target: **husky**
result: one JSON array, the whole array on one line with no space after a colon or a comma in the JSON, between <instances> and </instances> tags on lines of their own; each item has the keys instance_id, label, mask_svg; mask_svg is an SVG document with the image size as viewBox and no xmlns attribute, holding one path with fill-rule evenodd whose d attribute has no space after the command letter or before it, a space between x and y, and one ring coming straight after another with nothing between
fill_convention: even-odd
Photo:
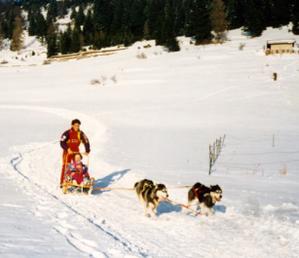
<instances>
[{"instance_id":1,"label":"husky","mask_svg":"<svg viewBox=\"0 0 299 258\"><path fill-rule=\"evenodd\" d=\"M201 208L200 209L200 213L207 216L210 215L214 214L214 210L213 208L216 203L217 202L221 201L222 197L222 190L219 185L212 185L208 187L200 183L195 183L191 188L188 193L188 206L192 205L195 201L197 205L197 209Z\"/></svg>"},{"instance_id":2,"label":"husky","mask_svg":"<svg viewBox=\"0 0 299 258\"><path fill-rule=\"evenodd\" d=\"M168 192L166 186L163 184L154 184L152 180L144 179L140 181L135 183L134 188L139 199L144 205L145 209L145 215L151 217L151 216L156 217L157 212L157 208L160 202L168 198Z\"/></svg>"}]
</instances>

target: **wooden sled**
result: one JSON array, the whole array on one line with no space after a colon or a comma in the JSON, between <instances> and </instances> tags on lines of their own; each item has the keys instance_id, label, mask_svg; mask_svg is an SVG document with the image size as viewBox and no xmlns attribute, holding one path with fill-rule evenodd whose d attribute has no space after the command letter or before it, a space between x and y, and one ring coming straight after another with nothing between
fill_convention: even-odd
<instances>
[{"instance_id":1,"label":"wooden sled","mask_svg":"<svg viewBox=\"0 0 299 258\"><path fill-rule=\"evenodd\" d=\"M73 183L73 180L66 176L66 174L64 176L64 181L62 185L62 190L64 194L71 193L80 193L91 194L93 190L95 179L91 177L90 178L89 182L85 184L81 184ZM66 161L68 160L68 155L66 155L65 162L65 173L66 173L68 164ZM89 167L89 158L87 155L87 167ZM81 155L82 157L82 154Z\"/></svg>"},{"instance_id":2,"label":"wooden sled","mask_svg":"<svg viewBox=\"0 0 299 258\"><path fill-rule=\"evenodd\" d=\"M79 185L70 181L65 181L62 186L62 190L64 194L71 193L77 193L92 194L93 189L94 185L94 178L90 178L90 182L87 184L83 184Z\"/></svg>"}]
</instances>

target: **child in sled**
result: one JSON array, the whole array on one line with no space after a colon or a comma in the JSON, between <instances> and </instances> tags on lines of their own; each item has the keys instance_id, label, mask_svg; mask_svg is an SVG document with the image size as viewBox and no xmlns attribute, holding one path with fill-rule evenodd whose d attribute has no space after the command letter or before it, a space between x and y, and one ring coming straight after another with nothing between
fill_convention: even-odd
<instances>
[{"instance_id":1,"label":"child in sled","mask_svg":"<svg viewBox=\"0 0 299 258\"><path fill-rule=\"evenodd\" d=\"M89 175L87 166L83 164L82 159L83 158L81 154L79 153L75 153L77 154L74 154L72 162L69 164L66 173L66 178L68 181L72 181L72 183L78 185L82 186L88 184L90 181L90 177Z\"/></svg>"}]
</instances>

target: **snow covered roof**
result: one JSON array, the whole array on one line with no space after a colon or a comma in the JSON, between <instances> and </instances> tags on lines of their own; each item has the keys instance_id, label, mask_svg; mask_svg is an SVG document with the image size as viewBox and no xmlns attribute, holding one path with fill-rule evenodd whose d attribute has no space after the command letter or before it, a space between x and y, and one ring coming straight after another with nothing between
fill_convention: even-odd
<instances>
[{"instance_id":1,"label":"snow covered roof","mask_svg":"<svg viewBox=\"0 0 299 258\"><path fill-rule=\"evenodd\" d=\"M287 40L269 40L268 39L267 44L294 44L296 41L293 39L289 39Z\"/></svg>"}]
</instances>

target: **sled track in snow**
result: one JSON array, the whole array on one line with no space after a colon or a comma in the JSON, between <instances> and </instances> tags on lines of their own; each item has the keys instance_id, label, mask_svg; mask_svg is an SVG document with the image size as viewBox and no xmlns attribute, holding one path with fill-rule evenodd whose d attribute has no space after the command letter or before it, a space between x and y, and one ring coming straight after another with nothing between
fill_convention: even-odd
<instances>
[{"instance_id":1,"label":"sled track in snow","mask_svg":"<svg viewBox=\"0 0 299 258\"><path fill-rule=\"evenodd\" d=\"M85 215L78 210L74 208L64 201L57 195L51 192L46 189L41 185L31 180L31 178L22 172L17 166L23 161L23 155L20 151L16 156L9 161L12 167L20 176L26 180L32 185L46 194L56 201L60 203L74 214L84 219L88 223L107 236L121 245L124 249L133 254L139 257L150 257L147 251L142 250L139 246L135 245L125 238L121 236L116 232L113 232L102 225L98 223L91 218ZM93 138L95 142L100 140L106 129L95 119L87 115L77 112L62 109L52 108L48 108L36 106L0 105L0 108L9 109L32 110L32 111L43 112L53 114L69 120L73 117L79 117L83 119L86 125L91 128L95 128L96 133L93 134ZM58 232L62 234L71 245L75 246L68 238L68 236L63 235L62 233L56 230ZM42 147L38 147L24 152L25 153L29 153ZM105 257L109 257L108 255L104 253Z\"/></svg>"},{"instance_id":2,"label":"sled track in snow","mask_svg":"<svg viewBox=\"0 0 299 258\"><path fill-rule=\"evenodd\" d=\"M117 235L117 233L114 233L106 229L101 225L93 220L72 207L68 204L62 200L56 195L50 192L44 188L40 185L34 182L18 168L18 166L23 160L23 155L20 153L17 154L19 155L11 159L10 163L14 170L21 176L31 184L52 198L59 202L69 210L82 218L87 222L95 227L99 230L107 235L111 238L119 243L127 250L135 255L137 255L140 257L150 257L150 255L139 247L122 237ZM75 245L71 243L67 237L66 237L68 242L72 245L74 246ZM106 257L110 257L106 254L105 255ZM60 233L60 232L56 230L56 231Z\"/></svg>"}]
</instances>

